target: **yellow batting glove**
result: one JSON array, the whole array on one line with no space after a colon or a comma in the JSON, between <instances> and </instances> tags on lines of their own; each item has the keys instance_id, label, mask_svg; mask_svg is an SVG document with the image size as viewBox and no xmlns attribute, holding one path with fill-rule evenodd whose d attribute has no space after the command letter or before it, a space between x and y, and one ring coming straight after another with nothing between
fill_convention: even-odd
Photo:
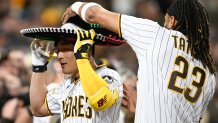
<instances>
[{"instance_id":1,"label":"yellow batting glove","mask_svg":"<svg viewBox=\"0 0 218 123\"><path fill-rule=\"evenodd\" d=\"M82 45L88 44L93 45L94 41L93 42L94 37L96 34L94 30L93 29L88 31L86 30L84 30L76 29L77 35L77 41L75 47L76 45L76 47L74 51L75 52L76 49L77 51L81 46Z\"/></svg>"},{"instance_id":2,"label":"yellow batting glove","mask_svg":"<svg viewBox=\"0 0 218 123\"><path fill-rule=\"evenodd\" d=\"M96 34L94 31L95 30L88 30L90 31L84 30L76 30L77 34L77 39L76 43L74 47L74 52L76 59L82 59L86 58L87 59L88 57L88 53L90 49L91 51L92 46L94 43L94 41L93 40Z\"/></svg>"}]
</instances>

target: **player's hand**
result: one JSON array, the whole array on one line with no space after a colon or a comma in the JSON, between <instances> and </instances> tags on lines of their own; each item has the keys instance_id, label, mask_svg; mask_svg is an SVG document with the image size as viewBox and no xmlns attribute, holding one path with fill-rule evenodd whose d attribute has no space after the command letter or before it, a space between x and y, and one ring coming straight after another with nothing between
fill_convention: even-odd
<instances>
[{"instance_id":1,"label":"player's hand","mask_svg":"<svg viewBox=\"0 0 218 123\"><path fill-rule=\"evenodd\" d=\"M77 15L71 8L70 6L69 9L68 7L62 16L62 19L61 20L62 24L65 24L70 17L73 17Z\"/></svg>"},{"instance_id":2,"label":"player's hand","mask_svg":"<svg viewBox=\"0 0 218 123\"><path fill-rule=\"evenodd\" d=\"M123 83L124 91L124 96L122 102L122 106L129 110L131 112L135 112L136 106L137 94L136 90L133 85L134 84L127 83L129 82L125 82Z\"/></svg>"},{"instance_id":3,"label":"player's hand","mask_svg":"<svg viewBox=\"0 0 218 123\"><path fill-rule=\"evenodd\" d=\"M40 40L36 39L31 43L31 46L32 58L33 72L43 72L47 70L47 65L50 61L51 60L54 53L55 52L51 52L51 54L48 50L50 42Z\"/></svg>"},{"instance_id":4,"label":"player's hand","mask_svg":"<svg viewBox=\"0 0 218 123\"><path fill-rule=\"evenodd\" d=\"M77 60L78 59L87 59L88 57L88 53L92 48L93 43L94 45L94 40L93 42L94 36L97 34L93 31L95 30L90 30L88 31L84 30L80 30L76 29L77 35L77 39L76 43L74 47L74 54Z\"/></svg>"}]
</instances>

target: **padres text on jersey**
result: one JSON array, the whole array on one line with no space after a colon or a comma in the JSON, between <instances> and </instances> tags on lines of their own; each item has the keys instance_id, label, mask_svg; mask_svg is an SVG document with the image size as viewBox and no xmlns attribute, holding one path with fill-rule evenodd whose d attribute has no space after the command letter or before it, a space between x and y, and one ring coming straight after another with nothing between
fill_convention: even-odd
<instances>
[{"instance_id":1,"label":"padres text on jersey","mask_svg":"<svg viewBox=\"0 0 218 123\"><path fill-rule=\"evenodd\" d=\"M117 103L110 108L104 111L96 111L90 107L88 103L88 99L85 95L85 93L80 82L81 81L76 82L72 82L71 78L68 79L62 84L59 87L52 90L48 92L46 99L48 110L51 114L61 114L61 122L66 123L115 123L118 121L121 103L121 101L123 93L123 89L119 74L115 71L107 68L105 67L101 67L96 70L96 73L102 77L109 85L112 89L116 89L119 93L119 97L120 97ZM101 100L99 104L104 103L104 99L103 101Z\"/></svg>"}]
</instances>

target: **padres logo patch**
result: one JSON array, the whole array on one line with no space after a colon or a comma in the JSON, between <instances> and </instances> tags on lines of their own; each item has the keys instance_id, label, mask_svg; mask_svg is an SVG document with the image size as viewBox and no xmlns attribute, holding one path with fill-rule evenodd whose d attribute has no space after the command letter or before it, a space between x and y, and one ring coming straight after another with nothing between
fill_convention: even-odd
<instances>
[{"instance_id":1,"label":"padres logo patch","mask_svg":"<svg viewBox=\"0 0 218 123\"><path fill-rule=\"evenodd\" d=\"M102 107L106 102L107 104L107 98L105 94L104 98L100 99L98 102L98 107Z\"/></svg>"}]
</instances>

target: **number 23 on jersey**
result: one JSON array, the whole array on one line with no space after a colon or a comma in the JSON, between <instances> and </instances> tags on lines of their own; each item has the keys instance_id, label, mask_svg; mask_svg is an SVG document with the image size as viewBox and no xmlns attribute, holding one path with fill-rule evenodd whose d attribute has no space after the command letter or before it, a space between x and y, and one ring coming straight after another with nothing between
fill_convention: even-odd
<instances>
[{"instance_id":1,"label":"number 23 on jersey","mask_svg":"<svg viewBox=\"0 0 218 123\"><path fill-rule=\"evenodd\" d=\"M201 68L197 66L194 66L190 75L188 75L189 67L189 63L185 58L181 56L177 56L175 60L174 64L180 68L182 68L182 71L178 71L176 70L172 71L169 81L168 89L169 89L178 93L184 95L185 99L191 103L195 103L199 98L203 90L203 87L205 83L206 76L206 72ZM192 82L188 86L184 88L177 86L177 79L179 78L184 79L182 80L187 80L188 76L191 76ZM193 80L193 76L194 76L198 79L194 80ZM192 86L193 88L190 87ZM184 81L186 82L188 81Z\"/></svg>"}]
</instances>

